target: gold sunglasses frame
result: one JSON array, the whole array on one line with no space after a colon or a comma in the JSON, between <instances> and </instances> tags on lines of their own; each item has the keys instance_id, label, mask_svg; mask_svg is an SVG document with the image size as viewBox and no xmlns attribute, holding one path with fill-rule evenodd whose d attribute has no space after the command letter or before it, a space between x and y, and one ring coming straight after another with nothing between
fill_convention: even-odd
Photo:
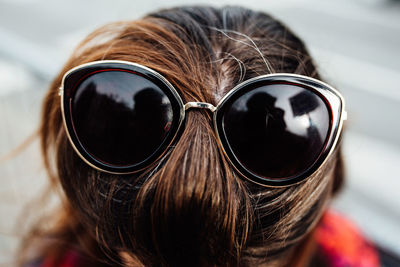
<instances>
[{"instance_id":1,"label":"gold sunglasses frame","mask_svg":"<svg viewBox=\"0 0 400 267\"><path fill-rule=\"evenodd\" d=\"M326 143L329 147L322 151L318 158L323 158L318 167L306 176L308 176L320 169L324 165L335 149L339 140L342 130L344 121L347 119L347 113L345 109L345 102L343 96L333 87L319 80L306 76L288 73L280 73L261 75L247 80L240 83L233 88L220 100L216 106L209 103L199 102L190 102L184 103L178 92L170 82L163 76L157 72L143 65L131 62L119 60L103 60L86 63L75 67L64 74L59 91L61 102L61 108L63 120L63 124L70 142L74 150L84 162L93 168L100 171L113 174L130 174L138 172L149 167L163 157L169 149L172 144L175 143L179 132L185 119L186 110L197 108L210 110L213 114L213 125L218 139L218 143L225 156L231 164L241 176L254 183L268 187L284 187L296 184L306 179L304 178L279 181L259 177L245 168L237 165L241 163L236 158L234 163L229 153L235 156L232 152L228 152L218 130L217 117L219 111L226 101L239 90L255 82L268 79L290 81L306 87L310 87L322 95L328 102L332 111L332 118L331 129ZM180 112L178 126L171 140L157 158L142 168L130 172L110 171L95 165L86 158L79 150L70 134L71 129L69 129L66 119L64 103L65 103L65 81L71 74L84 68L107 64L118 66L122 69L124 65L150 73L165 84L177 101L179 106ZM317 164L316 160L313 165Z\"/></svg>"}]
</instances>

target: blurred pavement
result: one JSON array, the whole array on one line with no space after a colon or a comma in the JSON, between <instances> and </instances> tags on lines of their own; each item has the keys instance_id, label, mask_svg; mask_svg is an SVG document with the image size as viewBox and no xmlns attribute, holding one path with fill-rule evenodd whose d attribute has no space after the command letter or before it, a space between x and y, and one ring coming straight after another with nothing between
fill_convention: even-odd
<instances>
[{"instance_id":1,"label":"blurred pavement","mask_svg":"<svg viewBox=\"0 0 400 267\"><path fill-rule=\"evenodd\" d=\"M245 6L265 11L279 18L284 22L305 41L316 61L325 80L343 92L347 102L348 118L344 145L348 176L346 188L333 205L358 223L367 235L381 246L400 254L400 82L400 2L379 0L275 0L265 1L247 0ZM149 12L162 7L182 5L183 1L133 1L127 0L105 1L90 0L86 1L14 0L0 0L0 123L0 157L25 140L38 126L41 101L51 79L60 69L75 45L91 31L107 22L126 19L135 19ZM0 265L10 266L13 258L12 254L19 240L21 233L15 226L18 215L23 216L22 209L46 184L45 175L41 165L37 140L28 149L13 159L0 165ZM214 4L216 1L184 1L185 4L193 3ZM224 0L218 4L242 4L242 1Z\"/></svg>"}]
</instances>

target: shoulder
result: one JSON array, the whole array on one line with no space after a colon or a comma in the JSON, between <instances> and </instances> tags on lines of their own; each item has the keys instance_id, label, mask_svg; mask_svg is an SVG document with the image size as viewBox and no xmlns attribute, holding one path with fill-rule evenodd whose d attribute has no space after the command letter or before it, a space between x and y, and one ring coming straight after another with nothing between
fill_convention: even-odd
<instances>
[{"instance_id":1,"label":"shoulder","mask_svg":"<svg viewBox=\"0 0 400 267\"><path fill-rule=\"evenodd\" d=\"M79 253L75 251L71 250L72 251L67 251L62 257L57 260L50 258L39 259L35 260L23 265L23 267L76 267L83 266L82 264L83 262L81 257Z\"/></svg>"},{"instance_id":2,"label":"shoulder","mask_svg":"<svg viewBox=\"0 0 400 267\"><path fill-rule=\"evenodd\" d=\"M335 211L329 210L323 216L320 223L316 229L314 234L317 245L317 249L315 258L325 262L325 266L344 267L376 267L380 266L378 251L370 241L366 238L355 224Z\"/></svg>"}]
</instances>

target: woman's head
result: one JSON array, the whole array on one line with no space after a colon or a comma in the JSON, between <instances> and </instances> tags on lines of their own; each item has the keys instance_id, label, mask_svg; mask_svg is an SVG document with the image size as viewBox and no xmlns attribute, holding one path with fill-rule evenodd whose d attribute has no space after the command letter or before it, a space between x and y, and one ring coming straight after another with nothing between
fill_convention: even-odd
<instances>
[{"instance_id":1,"label":"woman's head","mask_svg":"<svg viewBox=\"0 0 400 267\"><path fill-rule=\"evenodd\" d=\"M125 260L152 266L218 266L274 264L282 265L295 259L299 245L317 222L327 202L340 185L342 177L340 154L335 152L320 169L302 182L285 188L264 187L244 179L224 155L213 127L212 114L204 109L186 111L185 124L176 141L161 158L141 171L126 175L110 174L91 167L78 156L68 139L62 120L60 100L57 94L63 76L66 71L81 64L101 60L122 60L143 65L163 75L177 90L183 102L206 102L215 105L237 84L260 75L274 73L295 73L319 79L317 71L303 43L281 23L263 13L237 7L212 8L206 7L186 7L159 11L136 21L109 24L91 34L77 49L53 83L44 103L41 132L42 146L46 165L55 184L60 183L65 193L65 206L69 217L61 225L64 235L75 235L70 241L100 260ZM259 95L247 102L249 111L261 101L274 105L276 99ZM277 108L271 120L284 116ZM146 91L136 97L143 98L155 92ZM141 110L151 116L145 105ZM274 127L287 127L276 122ZM102 111L107 117L107 107ZM157 118L149 118L150 124ZM90 116L84 119L91 123Z\"/></svg>"}]
</instances>

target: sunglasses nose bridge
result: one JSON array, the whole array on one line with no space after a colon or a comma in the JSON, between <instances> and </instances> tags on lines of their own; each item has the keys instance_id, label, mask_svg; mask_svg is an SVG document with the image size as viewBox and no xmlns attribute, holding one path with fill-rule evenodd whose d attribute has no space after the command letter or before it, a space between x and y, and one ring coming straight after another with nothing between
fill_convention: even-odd
<instances>
[{"instance_id":1,"label":"sunglasses nose bridge","mask_svg":"<svg viewBox=\"0 0 400 267\"><path fill-rule=\"evenodd\" d=\"M187 110L191 108L209 109L212 113L213 112L216 110L216 107L209 103L203 102L188 102L184 105L184 109Z\"/></svg>"}]
</instances>

